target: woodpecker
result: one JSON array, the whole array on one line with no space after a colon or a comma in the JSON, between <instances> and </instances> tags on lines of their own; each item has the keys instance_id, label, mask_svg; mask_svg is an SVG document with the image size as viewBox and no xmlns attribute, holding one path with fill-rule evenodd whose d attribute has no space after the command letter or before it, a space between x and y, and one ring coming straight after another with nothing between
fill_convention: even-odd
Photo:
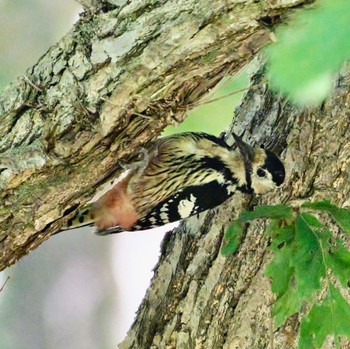
<instances>
[{"instance_id":1,"label":"woodpecker","mask_svg":"<svg viewBox=\"0 0 350 349\"><path fill-rule=\"evenodd\" d=\"M158 139L150 144L143 152L142 160L131 166L126 175L96 201L78 213L67 225L67 230L79 225L96 225L98 235L104 235L126 231L136 231L150 229L189 217L222 204L237 191L249 194L264 194L278 187L283 183L285 176L284 164L271 152L259 147L251 147L233 133L234 143L231 147L222 139L206 133L185 132Z\"/></svg>"}]
</instances>

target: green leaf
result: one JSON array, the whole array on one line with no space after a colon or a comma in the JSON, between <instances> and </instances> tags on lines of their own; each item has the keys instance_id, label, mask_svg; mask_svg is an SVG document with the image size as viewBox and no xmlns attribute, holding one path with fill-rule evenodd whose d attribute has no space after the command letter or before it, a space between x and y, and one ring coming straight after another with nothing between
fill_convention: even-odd
<instances>
[{"instance_id":1,"label":"green leaf","mask_svg":"<svg viewBox=\"0 0 350 349\"><path fill-rule=\"evenodd\" d=\"M272 88L285 94L298 103L305 104L311 104L320 102L328 95L332 86L334 73L338 71L344 61L350 57L350 8L348 0L325 0L317 2L314 8L301 11L287 26L281 27L276 31L277 42L266 49L266 53L269 64L268 74Z\"/></svg>"},{"instance_id":2,"label":"green leaf","mask_svg":"<svg viewBox=\"0 0 350 349\"><path fill-rule=\"evenodd\" d=\"M267 235L273 239L280 235L281 233L281 224L280 219L271 219L271 220L266 229L266 231Z\"/></svg>"},{"instance_id":3,"label":"green leaf","mask_svg":"<svg viewBox=\"0 0 350 349\"><path fill-rule=\"evenodd\" d=\"M293 314L299 311L304 301L308 300L313 296L315 292L321 289L321 280L326 274L326 268L324 254L324 249L330 246L328 240L331 236L330 232L312 215L305 213L297 216L294 226L287 226L280 229L279 234L272 242L271 246L271 250L275 252L273 259L266 269L265 274L271 278L272 282L272 291L277 294L277 299L272 309L277 327L282 324Z\"/></svg>"},{"instance_id":4,"label":"green leaf","mask_svg":"<svg viewBox=\"0 0 350 349\"><path fill-rule=\"evenodd\" d=\"M304 212L297 217L295 229L296 229L295 239L296 247L296 251L293 257L293 264L296 270L296 278L298 282L299 293L303 299L310 297L313 293L321 288L320 279L325 276L326 268L323 254L323 250L329 246L328 240L331 236L330 232L313 216Z\"/></svg>"},{"instance_id":5,"label":"green leaf","mask_svg":"<svg viewBox=\"0 0 350 349\"><path fill-rule=\"evenodd\" d=\"M347 249L342 246L338 246L334 251L330 250L326 257L326 261L327 265L345 288L348 288L350 284L350 253Z\"/></svg>"},{"instance_id":6,"label":"green leaf","mask_svg":"<svg viewBox=\"0 0 350 349\"><path fill-rule=\"evenodd\" d=\"M335 207L331 202L329 199L324 199L326 200L311 202L307 202L303 203L301 207L312 208L310 209L321 210L327 210L331 209Z\"/></svg>"},{"instance_id":7,"label":"green leaf","mask_svg":"<svg viewBox=\"0 0 350 349\"><path fill-rule=\"evenodd\" d=\"M238 219L244 222L252 220L261 218L280 219L285 219L289 220L292 218L293 212L292 208L288 206L284 205L280 204L282 205L266 205L258 206L252 211L246 211L241 213Z\"/></svg>"},{"instance_id":8,"label":"green leaf","mask_svg":"<svg viewBox=\"0 0 350 349\"><path fill-rule=\"evenodd\" d=\"M340 208L333 204L332 204L330 200L324 200L322 201L315 202L309 203L305 203L301 206L307 208L308 208L316 210L324 211L331 215L331 216L334 220L340 227L345 233L350 234L350 210L348 209Z\"/></svg>"},{"instance_id":9,"label":"green leaf","mask_svg":"<svg viewBox=\"0 0 350 349\"><path fill-rule=\"evenodd\" d=\"M283 324L288 317L299 310L301 305L301 300L299 296L294 277L295 271L291 264L292 257L295 251L292 243L287 243L276 252L270 264L265 268L265 275L271 278L271 290L277 295L277 299L274 304L272 309L272 313L275 318L275 322L278 327Z\"/></svg>"},{"instance_id":10,"label":"green leaf","mask_svg":"<svg viewBox=\"0 0 350 349\"><path fill-rule=\"evenodd\" d=\"M314 305L307 316L302 319L300 332L299 349L320 348L328 335L339 336L345 336L350 338L350 306L342 296L338 290L332 285L331 285L326 299L319 305Z\"/></svg>"},{"instance_id":11,"label":"green leaf","mask_svg":"<svg viewBox=\"0 0 350 349\"><path fill-rule=\"evenodd\" d=\"M265 275L271 278L271 290L277 295L277 299L274 304L272 309L272 313L275 319L276 326L282 325L290 315L296 312L300 309L302 300L299 295L298 289L298 285L295 281L295 269L292 263L296 245L294 240L295 238L295 227L293 225L280 228L279 233L272 241L270 249L275 252L272 260L265 270Z\"/></svg>"},{"instance_id":12,"label":"green leaf","mask_svg":"<svg viewBox=\"0 0 350 349\"><path fill-rule=\"evenodd\" d=\"M291 243L287 243L280 248L274 247L275 253L272 260L265 270L265 275L272 278L271 290L279 296L280 296L286 291L289 285L291 279L293 275L294 269L291 267L290 262L295 251ZM283 272L280 271L283 270Z\"/></svg>"},{"instance_id":13,"label":"green leaf","mask_svg":"<svg viewBox=\"0 0 350 349\"><path fill-rule=\"evenodd\" d=\"M244 228L243 224L248 221L260 218L269 218L279 220L282 218L286 220L292 220L293 210L289 206L283 205L278 205L272 206L257 206L254 211L250 211L242 212L237 220L233 222L225 233L225 237L226 243L221 249L221 253L225 256L232 254L236 251L241 241L243 233Z\"/></svg>"},{"instance_id":14,"label":"green leaf","mask_svg":"<svg viewBox=\"0 0 350 349\"><path fill-rule=\"evenodd\" d=\"M281 227L279 227L271 222L267 228L268 235L272 238L271 245L269 246L269 250L275 252L279 252L287 243L291 243L295 237L295 232L294 225L289 225Z\"/></svg>"},{"instance_id":15,"label":"green leaf","mask_svg":"<svg viewBox=\"0 0 350 349\"><path fill-rule=\"evenodd\" d=\"M235 220L229 227L225 233L225 237L226 243L221 249L221 251L222 255L227 256L236 252L241 242L243 233L244 233L244 226L242 222L238 220Z\"/></svg>"},{"instance_id":16,"label":"green leaf","mask_svg":"<svg viewBox=\"0 0 350 349\"><path fill-rule=\"evenodd\" d=\"M291 285L283 295L274 302L272 309L272 314L274 318L276 327L279 327L284 324L287 319L293 314L298 312L301 308L303 300L298 292L297 287Z\"/></svg>"}]
</instances>

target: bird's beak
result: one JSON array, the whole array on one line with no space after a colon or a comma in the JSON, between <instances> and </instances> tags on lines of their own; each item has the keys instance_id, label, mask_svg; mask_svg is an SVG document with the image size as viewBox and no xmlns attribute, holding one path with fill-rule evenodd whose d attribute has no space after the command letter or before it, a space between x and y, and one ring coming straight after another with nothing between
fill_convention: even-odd
<instances>
[{"instance_id":1,"label":"bird's beak","mask_svg":"<svg viewBox=\"0 0 350 349\"><path fill-rule=\"evenodd\" d=\"M234 133L232 133L232 134L239 149L244 161L246 168L247 169L251 168L251 165L253 161L254 157L254 151L253 147L252 147L246 143L238 136Z\"/></svg>"}]
</instances>

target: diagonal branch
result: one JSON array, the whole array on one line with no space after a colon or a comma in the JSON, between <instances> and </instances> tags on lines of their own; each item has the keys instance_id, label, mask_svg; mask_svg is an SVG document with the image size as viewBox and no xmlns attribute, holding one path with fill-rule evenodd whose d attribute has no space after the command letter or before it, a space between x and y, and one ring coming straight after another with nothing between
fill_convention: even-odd
<instances>
[{"instance_id":1,"label":"diagonal branch","mask_svg":"<svg viewBox=\"0 0 350 349\"><path fill-rule=\"evenodd\" d=\"M11 264L37 246L59 228L70 214L89 199L102 181L119 172L118 161L122 159L127 161L138 146L157 136L164 127L175 120L182 121L188 108L219 81L224 75L238 71L269 41L270 35L266 23L281 21L292 7L306 2L301 0L254 2L249 1L231 2L221 0L157 1L136 0L117 6L108 1L99 12L85 12L69 33L40 58L38 62L0 95L0 181L1 195L0 220L2 228L0 235L0 270Z\"/></svg>"}]
</instances>

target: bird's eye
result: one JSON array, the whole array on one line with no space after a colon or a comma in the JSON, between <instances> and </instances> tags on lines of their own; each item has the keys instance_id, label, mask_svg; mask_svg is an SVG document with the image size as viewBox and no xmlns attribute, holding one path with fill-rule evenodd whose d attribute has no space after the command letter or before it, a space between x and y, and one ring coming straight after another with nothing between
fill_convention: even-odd
<instances>
[{"instance_id":1,"label":"bird's eye","mask_svg":"<svg viewBox=\"0 0 350 349\"><path fill-rule=\"evenodd\" d=\"M266 176L266 172L262 169L260 167L257 171L257 175L260 177L265 177Z\"/></svg>"}]
</instances>

